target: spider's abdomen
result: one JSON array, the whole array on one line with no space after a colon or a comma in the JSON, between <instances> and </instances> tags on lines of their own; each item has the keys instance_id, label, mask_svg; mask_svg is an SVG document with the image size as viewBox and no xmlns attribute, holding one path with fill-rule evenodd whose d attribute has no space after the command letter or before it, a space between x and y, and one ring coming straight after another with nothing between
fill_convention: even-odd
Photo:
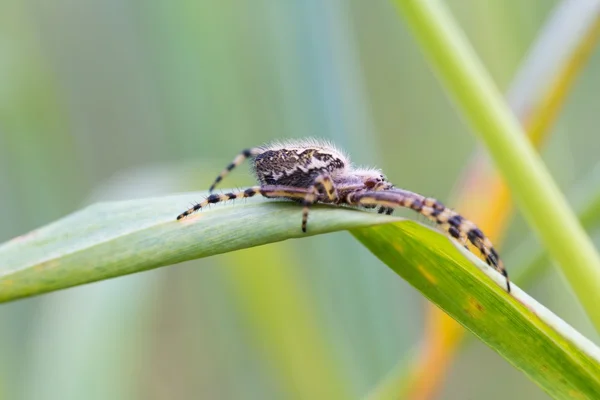
<instances>
[{"instance_id":1,"label":"spider's abdomen","mask_svg":"<svg viewBox=\"0 0 600 400\"><path fill-rule=\"evenodd\" d=\"M327 172L332 175L345 170L347 166L345 160L340 156L322 149L314 148L299 148L295 149L281 149L267 150L255 156L253 163L253 168L257 178L262 185L278 185L298 187L309 187L313 184L316 177L322 173Z\"/></svg>"}]
</instances>

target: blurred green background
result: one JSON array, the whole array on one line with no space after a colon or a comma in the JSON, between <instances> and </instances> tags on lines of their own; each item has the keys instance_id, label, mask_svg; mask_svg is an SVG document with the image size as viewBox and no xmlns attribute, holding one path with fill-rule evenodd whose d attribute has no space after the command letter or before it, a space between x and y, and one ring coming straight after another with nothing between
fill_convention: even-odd
<instances>
[{"instance_id":1,"label":"blurred green background","mask_svg":"<svg viewBox=\"0 0 600 400\"><path fill-rule=\"evenodd\" d=\"M428 67L415 42L387 0L219 1L99 0L3 0L0 9L0 242L52 221L93 202L205 189L239 150L275 139L311 136L329 138L348 151L356 163L381 167L395 184L447 201L476 143ZM424 299L347 234L343 232L257 248L71 289L0 306L0 399L356 398L366 395L396 366L416 352L423 334ZM505 1L452 0L447 3L501 89L506 90L529 46L556 3L547 0ZM574 88L543 153L551 171L566 192L597 164L600 137L597 133L600 54L596 51ZM499 356L478 342L462 350L443 388L441 399L547 399L545 394ZM584 333L593 334L563 282L552 272L531 290L533 295ZM502 248L507 252L529 234L518 215ZM226 181L224 187L251 185L253 181L244 166Z\"/></svg>"}]
</instances>

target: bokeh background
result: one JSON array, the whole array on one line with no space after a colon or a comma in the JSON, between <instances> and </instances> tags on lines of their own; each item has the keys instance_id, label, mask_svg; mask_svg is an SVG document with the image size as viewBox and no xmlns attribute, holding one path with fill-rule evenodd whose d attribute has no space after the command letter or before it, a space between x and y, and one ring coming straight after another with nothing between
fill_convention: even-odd
<instances>
[{"instance_id":1,"label":"bokeh background","mask_svg":"<svg viewBox=\"0 0 600 400\"><path fill-rule=\"evenodd\" d=\"M240 149L276 139L312 136L329 138L348 151L356 163L381 167L395 184L447 201L478 142L444 93L406 27L387 0L220 1L214 0L3 0L0 9L0 242L55 220L90 203L204 189ZM360 398L418 351L424 331L425 300L345 232L284 242L97 283L0 306L0 398L7 399ZM556 2L544 0L506 1L451 0L447 3L501 90L506 90L527 51ZM542 155L562 188L568 193L598 162L598 94L600 90L600 53L595 52L573 89ZM461 350L439 396L444 399L546 399L546 395L506 361L475 340ZM586 334L597 340L559 275L551 271L530 290L535 297ZM517 214L503 246L504 253L518 245L530 232ZM243 186L253 183L244 166L229 178L226 186Z\"/></svg>"}]
</instances>

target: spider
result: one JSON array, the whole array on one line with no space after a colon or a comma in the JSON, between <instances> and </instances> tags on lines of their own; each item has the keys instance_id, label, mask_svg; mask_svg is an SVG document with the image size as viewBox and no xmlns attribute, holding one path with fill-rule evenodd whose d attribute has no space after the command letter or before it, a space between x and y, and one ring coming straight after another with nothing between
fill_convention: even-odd
<instances>
[{"instance_id":1,"label":"spider","mask_svg":"<svg viewBox=\"0 0 600 400\"><path fill-rule=\"evenodd\" d=\"M391 215L396 207L409 208L423 215L436 224L466 247L469 242L481 252L486 262L505 277L507 291L510 292L510 283L507 272L491 242L475 224L442 204L438 200L402 189L394 187L378 169L355 167L344 153L330 143L313 139L279 142L244 150L223 170L210 187L209 192L213 192L217 184L236 167L249 157L252 162L252 169L260 185L243 190L222 194L212 193L203 201L190 208L178 216L178 221L208 205L235 199L252 197L259 194L267 198L285 198L301 203L303 207L301 229L306 232L310 205L317 203L354 206L361 208L378 208L378 212Z\"/></svg>"}]
</instances>

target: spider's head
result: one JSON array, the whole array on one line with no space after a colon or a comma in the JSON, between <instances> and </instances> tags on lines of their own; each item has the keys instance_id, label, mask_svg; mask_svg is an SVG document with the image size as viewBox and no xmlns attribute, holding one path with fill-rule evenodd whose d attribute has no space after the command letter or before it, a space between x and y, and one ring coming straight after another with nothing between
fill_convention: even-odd
<instances>
[{"instance_id":1,"label":"spider's head","mask_svg":"<svg viewBox=\"0 0 600 400\"><path fill-rule=\"evenodd\" d=\"M375 191L391 189L393 186L386 178L384 174L380 170L376 169L364 169L360 168L354 170L352 174L360 179L364 185L366 189Z\"/></svg>"}]
</instances>

